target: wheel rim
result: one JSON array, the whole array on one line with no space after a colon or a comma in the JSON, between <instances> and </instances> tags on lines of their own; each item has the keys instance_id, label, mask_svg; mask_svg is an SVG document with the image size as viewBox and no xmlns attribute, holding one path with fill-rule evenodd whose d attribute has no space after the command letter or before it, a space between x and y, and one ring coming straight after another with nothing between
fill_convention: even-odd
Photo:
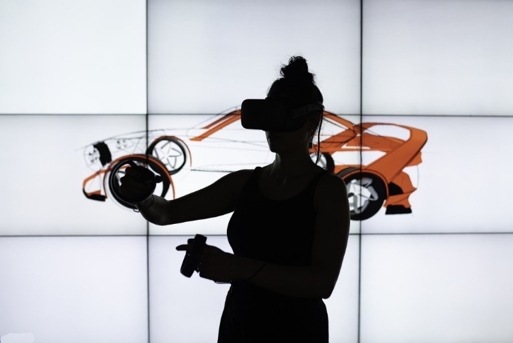
<instances>
[{"instance_id":1,"label":"wheel rim","mask_svg":"<svg viewBox=\"0 0 513 343\"><path fill-rule=\"evenodd\" d=\"M371 202L380 200L378 193L374 187L372 179L367 177L362 177L364 178L351 180L347 186L348 197L350 208L351 213L360 214L364 212L367 208Z\"/></svg>"},{"instance_id":2,"label":"wheel rim","mask_svg":"<svg viewBox=\"0 0 513 343\"><path fill-rule=\"evenodd\" d=\"M182 169L185 164L186 160L185 151L182 146L177 143L176 141L168 139L164 139L155 143L152 150L152 155L162 162L170 173L173 174L177 172Z\"/></svg>"}]
</instances>

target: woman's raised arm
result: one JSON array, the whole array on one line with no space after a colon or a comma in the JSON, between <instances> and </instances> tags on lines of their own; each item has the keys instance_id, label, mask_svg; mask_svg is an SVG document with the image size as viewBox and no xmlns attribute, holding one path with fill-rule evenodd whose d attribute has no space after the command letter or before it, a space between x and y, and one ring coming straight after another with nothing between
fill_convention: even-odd
<instances>
[{"instance_id":1,"label":"woman's raised arm","mask_svg":"<svg viewBox=\"0 0 513 343\"><path fill-rule=\"evenodd\" d=\"M234 211L238 197L253 170L240 170L226 175L207 187L173 200L167 200L159 196L154 195L138 205L140 212L146 220L157 225L167 225L203 219L220 216ZM129 179L124 182L129 183Z\"/></svg>"}]
</instances>

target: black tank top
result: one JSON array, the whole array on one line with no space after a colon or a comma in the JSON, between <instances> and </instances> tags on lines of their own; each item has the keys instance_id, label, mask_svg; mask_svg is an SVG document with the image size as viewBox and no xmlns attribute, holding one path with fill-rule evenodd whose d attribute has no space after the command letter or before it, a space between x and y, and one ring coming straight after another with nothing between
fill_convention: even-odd
<instances>
[{"instance_id":1,"label":"black tank top","mask_svg":"<svg viewBox=\"0 0 513 343\"><path fill-rule=\"evenodd\" d=\"M293 266L307 266L311 264L311 258L316 216L313 199L316 184L324 172L319 172L301 193L286 200L270 200L262 194L259 187L259 177L262 169L258 166L251 175L240 196L235 210L229 222L227 230L228 240L235 254L275 264ZM218 343L259 343L263 342L272 343L327 343L329 338L328 329L328 318L325 305L321 298L299 298L287 296L265 289L244 281L233 281L227 296L219 330Z\"/></svg>"},{"instance_id":2,"label":"black tank top","mask_svg":"<svg viewBox=\"0 0 513 343\"><path fill-rule=\"evenodd\" d=\"M302 192L286 200L270 200L262 194L259 187L259 178L262 168L258 166L251 175L241 194L235 210L229 222L227 229L227 236L234 253L241 256L260 260L275 264L293 266L305 266L310 265L312 252L316 214L313 201L316 184L324 172L317 174Z\"/></svg>"}]
</instances>

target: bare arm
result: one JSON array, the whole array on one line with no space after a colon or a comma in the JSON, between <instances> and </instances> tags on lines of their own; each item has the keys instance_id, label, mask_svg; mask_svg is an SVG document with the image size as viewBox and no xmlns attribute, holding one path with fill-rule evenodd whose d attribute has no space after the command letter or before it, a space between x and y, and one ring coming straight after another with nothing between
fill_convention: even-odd
<instances>
[{"instance_id":1,"label":"bare arm","mask_svg":"<svg viewBox=\"0 0 513 343\"><path fill-rule=\"evenodd\" d=\"M159 225L167 225L215 217L229 213L233 211L240 193L243 187L247 181L252 171L250 170L240 170L226 175L207 187L173 200L167 200L161 197L154 195L142 203L138 206L143 217L150 222Z\"/></svg>"}]
</instances>

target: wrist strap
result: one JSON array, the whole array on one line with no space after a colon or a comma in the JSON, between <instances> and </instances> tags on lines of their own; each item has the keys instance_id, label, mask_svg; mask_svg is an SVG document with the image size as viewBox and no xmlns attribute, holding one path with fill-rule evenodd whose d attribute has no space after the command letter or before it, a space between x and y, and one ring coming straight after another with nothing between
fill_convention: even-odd
<instances>
[{"instance_id":1,"label":"wrist strap","mask_svg":"<svg viewBox=\"0 0 513 343\"><path fill-rule=\"evenodd\" d=\"M148 206L144 206L146 207L142 208L141 205L143 202L136 204L136 208L132 209L135 210L133 211L138 213L142 210L146 210L153 206L154 202L154 196L153 194L150 196L151 200L151 204Z\"/></svg>"}]
</instances>

